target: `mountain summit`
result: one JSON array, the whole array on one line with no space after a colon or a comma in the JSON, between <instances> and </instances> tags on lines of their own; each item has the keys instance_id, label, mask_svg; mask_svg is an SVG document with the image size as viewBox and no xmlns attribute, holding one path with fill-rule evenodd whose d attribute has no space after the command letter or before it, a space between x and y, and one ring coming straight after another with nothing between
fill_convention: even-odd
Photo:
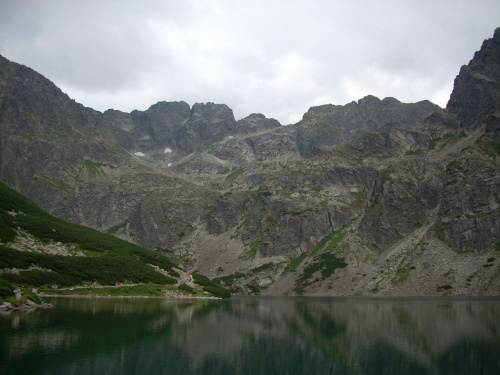
<instances>
[{"instance_id":1,"label":"mountain summit","mask_svg":"<svg viewBox=\"0 0 500 375\"><path fill-rule=\"evenodd\" d=\"M455 115L465 129L474 129L483 125L489 116L499 112L500 94L500 28L497 28L492 39L485 40L480 50L475 53L473 58L468 65L462 66L459 74L456 78L454 84L454 88L447 106L447 110L451 113Z\"/></svg>"}]
</instances>

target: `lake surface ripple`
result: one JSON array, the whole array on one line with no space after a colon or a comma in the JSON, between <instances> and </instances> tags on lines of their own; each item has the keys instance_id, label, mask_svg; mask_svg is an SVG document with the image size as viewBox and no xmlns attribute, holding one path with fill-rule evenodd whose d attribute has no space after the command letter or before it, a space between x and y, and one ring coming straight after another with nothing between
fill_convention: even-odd
<instances>
[{"instance_id":1,"label":"lake surface ripple","mask_svg":"<svg viewBox=\"0 0 500 375\"><path fill-rule=\"evenodd\" d=\"M54 309L0 315L0 374L282 374L500 374L500 299L442 298L402 299L275 297L234 297L228 300L97 299L53 299Z\"/></svg>"}]
</instances>

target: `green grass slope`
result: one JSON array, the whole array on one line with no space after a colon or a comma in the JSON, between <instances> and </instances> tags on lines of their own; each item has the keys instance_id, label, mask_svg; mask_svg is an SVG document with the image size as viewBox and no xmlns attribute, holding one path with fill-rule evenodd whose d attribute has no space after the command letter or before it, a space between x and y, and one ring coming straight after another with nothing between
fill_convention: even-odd
<instances>
[{"instance_id":1,"label":"green grass slope","mask_svg":"<svg viewBox=\"0 0 500 375\"><path fill-rule=\"evenodd\" d=\"M138 246L87 227L72 224L56 218L44 211L19 193L0 183L0 279L13 284L40 287L57 284L61 287L87 285L94 282L103 285L113 285L117 283L149 283L157 285L177 284L180 271L175 263L159 253ZM30 234L39 244L71 244L82 256L68 256L48 254L43 252L21 251L11 248L12 244L18 242L17 233ZM150 265L158 267L167 273L160 273ZM14 273L2 271L15 269L19 272Z\"/></svg>"}]
</instances>

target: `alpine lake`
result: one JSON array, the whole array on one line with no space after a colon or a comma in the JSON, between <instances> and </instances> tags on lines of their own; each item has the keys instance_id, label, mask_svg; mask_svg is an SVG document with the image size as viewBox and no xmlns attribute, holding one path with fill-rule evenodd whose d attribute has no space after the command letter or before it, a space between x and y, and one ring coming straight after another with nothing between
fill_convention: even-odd
<instances>
[{"instance_id":1,"label":"alpine lake","mask_svg":"<svg viewBox=\"0 0 500 375\"><path fill-rule=\"evenodd\" d=\"M350 298L312 297L233 297L226 300L95 298L56 298L44 300L53 304L54 308L0 315L0 374L293 374L500 374L500 298L376 298L354 297Z\"/></svg>"}]
</instances>

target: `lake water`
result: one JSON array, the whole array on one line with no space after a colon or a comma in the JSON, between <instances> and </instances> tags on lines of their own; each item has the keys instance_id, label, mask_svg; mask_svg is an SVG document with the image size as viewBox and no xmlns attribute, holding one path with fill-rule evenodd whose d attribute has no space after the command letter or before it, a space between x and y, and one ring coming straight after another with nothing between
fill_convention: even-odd
<instances>
[{"instance_id":1,"label":"lake water","mask_svg":"<svg viewBox=\"0 0 500 375\"><path fill-rule=\"evenodd\" d=\"M54 309L0 315L0 374L284 374L500 374L500 299L406 299L254 297L234 297L228 300L97 299L53 299Z\"/></svg>"}]
</instances>

